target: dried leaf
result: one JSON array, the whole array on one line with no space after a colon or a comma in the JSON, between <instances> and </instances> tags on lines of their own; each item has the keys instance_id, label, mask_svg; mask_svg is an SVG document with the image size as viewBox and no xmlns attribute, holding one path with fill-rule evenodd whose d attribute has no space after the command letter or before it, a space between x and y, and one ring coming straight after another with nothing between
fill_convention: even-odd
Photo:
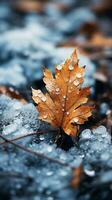
<instances>
[{"instance_id":1,"label":"dried leaf","mask_svg":"<svg viewBox=\"0 0 112 200\"><path fill-rule=\"evenodd\" d=\"M71 182L71 185L73 188L77 188L79 186L81 179L82 171L83 173L82 167L80 167L73 170L73 178Z\"/></svg>"},{"instance_id":2,"label":"dried leaf","mask_svg":"<svg viewBox=\"0 0 112 200\"><path fill-rule=\"evenodd\" d=\"M13 8L17 10L17 11L26 12L42 12L43 11L45 7L44 2L34 1L30 0L26 1L27 0L23 0L21 1L16 1L11 4Z\"/></svg>"},{"instance_id":3,"label":"dried leaf","mask_svg":"<svg viewBox=\"0 0 112 200\"><path fill-rule=\"evenodd\" d=\"M101 14L109 12L111 13L112 9L112 1L110 0L105 0L101 1L98 2L97 0L96 3L92 6L92 10L99 14Z\"/></svg>"},{"instance_id":4,"label":"dried leaf","mask_svg":"<svg viewBox=\"0 0 112 200\"><path fill-rule=\"evenodd\" d=\"M67 41L64 43L60 43L60 45L58 46L65 47L74 47L74 46L78 48L79 50L80 48L80 51L84 52L88 55L91 54L91 52L92 50L92 55L93 53L94 55L99 52L101 53L99 54L103 53L101 52L103 49L110 48L111 50L112 46L112 37L109 37L104 35L100 32L95 32L97 33L94 33L92 37L88 40L82 41L77 41L72 38ZM88 48L90 50L91 48L91 51L88 52ZM101 59L103 55L104 56L106 55L104 55L105 54L101 55Z\"/></svg>"},{"instance_id":5,"label":"dried leaf","mask_svg":"<svg viewBox=\"0 0 112 200\"><path fill-rule=\"evenodd\" d=\"M66 134L74 136L76 136L80 124L83 124L92 114L93 107L86 104L88 100L87 96L88 96L90 92L90 88L89 87L80 89L83 83L84 79L84 77L85 67L79 67L77 54L76 49L71 56L71 57L66 60L65 63L59 66L56 66L55 71L55 79L53 76L51 72L47 69L45 69L44 74L44 78L43 80L47 89L48 93L44 94L40 90L36 90L32 89L33 97L32 97L36 104L37 104L37 108L40 114L40 119L47 122L52 124L54 127L58 128L62 128Z\"/></svg>"},{"instance_id":6,"label":"dried leaf","mask_svg":"<svg viewBox=\"0 0 112 200\"><path fill-rule=\"evenodd\" d=\"M23 103L24 104L28 103L27 102L20 94L18 91L11 87L0 86L0 94L3 94L12 98L12 99L16 99Z\"/></svg>"},{"instance_id":7,"label":"dried leaf","mask_svg":"<svg viewBox=\"0 0 112 200\"><path fill-rule=\"evenodd\" d=\"M112 48L112 37L107 37L103 35L100 33L96 33L88 43L88 46L90 43L90 47L92 45L93 46L103 48L105 47L106 49L106 47L111 48Z\"/></svg>"}]
</instances>

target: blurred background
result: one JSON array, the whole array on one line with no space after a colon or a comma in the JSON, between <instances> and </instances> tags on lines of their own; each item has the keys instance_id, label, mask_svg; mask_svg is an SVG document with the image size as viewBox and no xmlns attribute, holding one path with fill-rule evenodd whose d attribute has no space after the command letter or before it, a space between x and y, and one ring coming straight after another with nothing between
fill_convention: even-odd
<instances>
[{"instance_id":1,"label":"blurred background","mask_svg":"<svg viewBox=\"0 0 112 200\"><path fill-rule=\"evenodd\" d=\"M39 0L41 1L33 0L1 0L0 3L0 85L12 86L21 91L27 91L25 96L29 95L28 91L31 86L41 86L42 74L43 67L47 67L54 71L54 64L61 64L68 55L72 52L74 48L78 48L81 55L79 55L81 65L87 65L86 72L85 85L95 86L95 81L99 79L105 81L111 74L111 61L112 53L111 55L112 41L112 1L110 0L61 0ZM95 88L93 86L92 93L94 93Z\"/></svg>"}]
</instances>

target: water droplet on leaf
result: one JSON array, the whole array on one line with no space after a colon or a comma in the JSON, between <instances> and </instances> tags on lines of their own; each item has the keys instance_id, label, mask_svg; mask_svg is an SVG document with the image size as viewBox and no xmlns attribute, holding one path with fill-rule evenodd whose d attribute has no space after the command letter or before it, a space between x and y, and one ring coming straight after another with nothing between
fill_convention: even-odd
<instances>
[{"instance_id":1,"label":"water droplet on leaf","mask_svg":"<svg viewBox=\"0 0 112 200\"><path fill-rule=\"evenodd\" d=\"M70 71L74 69L73 65L70 65L69 68Z\"/></svg>"},{"instance_id":2,"label":"water droplet on leaf","mask_svg":"<svg viewBox=\"0 0 112 200\"><path fill-rule=\"evenodd\" d=\"M80 85L79 84L79 81L77 80L76 80L72 83L76 86Z\"/></svg>"},{"instance_id":3,"label":"water droplet on leaf","mask_svg":"<svg viewBox=\"0 0 112 200\"><path fill-rule=\"evenodd\" d=\"M44 101L46 101L46 97L44 96L41 97L42 101L46 102Z\"/></svg>"},{"instance_id":4,"label":"water droplet on leaf","mask_svg":"<svg viewBox=\"0 0 112 200\"><path fill-rule=\"evenodd\" d=\"M58 88L56 88L56 92L59 92L60 89Z\"/></svg>"},{"instance_id":5,"label":"water droplet on leaf","mask_svg":"<svg viewBox=\"0 0 112 200\"><path fill-rule=\"evenodd\" d=\"M63 69L62 68L61 64L60 66L59 64L56 68L59 70Z\"/></svg>"},{"instance_id":6,"label":"water droplet on leaf","mask_svg":"<svg viewBox=\"0 0 112 200\"><path fill-rule=\"evenodd\" d=\"M37 90L37 93L40 94L41 94L41 90Z\"/></svg>"},{"instance_id":7,"label":"water droplet on leaf","mask_svg":"<svg viewBox=\"0 0 112 200\"><path fill-rule=\"evenodd\" d=\"M82 77L81 73L78 73L76 74L77 78L81 78Z\"/></svg>"},{"instance_id":8,"label":"water droplet on leaf","mask_svg":"<svg viewBox=\"0 0 112 200\"><path fill-rule=\"evenodd\" d=\"M47 118L47 114L46 116L45 114L43 118L46 119Z\"/></svg>"},{"instance_id":9,"label":"water droplet on leaf","mask_svg":"<svg viewBox=\"0 0 112 200\"><path fill-rule=\"evenodd\" d=\"M78 118L77 117L73 119L73 122L78 122Z\"/></svg>"}]
</instances>

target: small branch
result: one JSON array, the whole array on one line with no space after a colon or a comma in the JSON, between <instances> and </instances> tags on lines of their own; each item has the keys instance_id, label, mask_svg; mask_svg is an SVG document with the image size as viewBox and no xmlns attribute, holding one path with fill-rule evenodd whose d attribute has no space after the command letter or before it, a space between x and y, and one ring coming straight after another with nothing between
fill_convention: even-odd
<instances>
[{"instance_id":1,"label":"small branch","mask_svg":"<svg viewBox=\"0 0 112 200\"><path fill-rule=\"evenodd\" d=\"M11 177L16 178L20 178L21 179L22 178L31 180L29 179L32 179L32 177L23 175L23 174L15 172L2 171L1 173L0 171L0 177L9 177L7 178Z\"/></svg>"},{"instance_id":2,"label":"small branch","mask_svg":"<svg viewBox=\"0 0 112 200\"><path fill-rule=\"evenodd\" d=\"M66 167L70 167L72 170L72 167L67 163L61 161L57 159L52 158L42 153L34 151L30 148L27 148L21 145L14 142L13 141L6 138L2 135L0 133L0 138L1 138L6 142L11 144L22 150L35 156L40 157L46 159L50 161L58 164Z\"/></svg>"},{"instance_id":3,"label":"small branch","mask_svg":"<svg viewBox=\"0 0 112 200\"><path fill-rule=\"evenodd\" d=\"M105 124L105 126L106 126L109 133L111 136L112 124L112 112L110 111L106 116L106 117L102 119L97 123L93 126L92 125L92 129L93 129L103 124Z\"/></svg>"},{"instance_id":4,"label":"small branch","mask_svg":"<svg viewBox=\"0 0 112 200\"><path fill-rule=\"evenodd\" d=\"M12 138L11 141L14 141L22 139L26 137L29 137L35 135L48 133L48 131L39 131L37 132L38 131L34 132L28 134L22 135L18 137ZM2 145L6 143L6 141L2 141L4 142L0 142L0 145ZM52 132L53 132L53 131L52 130Z\"/></svg>"}]
</instances>

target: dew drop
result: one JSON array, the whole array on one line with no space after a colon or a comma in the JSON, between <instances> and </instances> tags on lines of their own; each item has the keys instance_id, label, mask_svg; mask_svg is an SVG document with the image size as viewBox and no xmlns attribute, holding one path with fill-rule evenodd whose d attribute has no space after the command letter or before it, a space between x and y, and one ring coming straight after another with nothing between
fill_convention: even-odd
<instances>
[{"instance_id":1,"label":"dew drop","mask_svg":"<svg viewBox=\"0 0 112 200\"><path fill-rule=\"evenodd\" d=\"M61 110L64 112L64 109Z\"/></svg>"},{"instance_id":2,"label":"dew drop","mask_svg":"<svg viewBox=\"0 0 112 200\"><path fill-rule=\"evenodd\" d=\"M40 94L41 94L41 90L37 90L37 93Z\"/></svg>"},{"instance_id":3,"label":"dew drop","mask_svg":"<svg viewBox=\"0 0 112 200\"><path fill-rule=\"evenodd\" d=\"M78 73L76 74L77 78L81 78L82 77L81 73Z\"/></svg>"},{"instance_id":4,"label":"dew drop","mask_svg":"<svg viewBox=\"0 0 112 200\"><path fill-rule=\"evenodd\" d=\"M42 95L41 100L45 102L46 100L46 98L47 97L43 96Z\"/></svg>"},{"instance_id":5,"label":"dew drop","mask_svg":"<svg viewBox=\"0 0 112 200\"><path fill-rule=\"evenodd\" d=\"M59 70L63 69L62 68L61 64L60 66L59 64L56 68Z\"/></svg>"},{"instance_id":6,"label":"dew drop","mask_svg":"<svg viewBox=\"0 0 112 200\"><path fill-rule=\"evenodd\" d=\"M79 84L79 81L77 80L76 80L72 83L76 86L80 85Z\"/></svg>"},{"instance_id":7,"label":"dew drop","mask_svg":"<svg viewBox=\"0 0 112 200\"><path fill-rule=\"evenodd\" d=\"M47 114L46 116L45 114L43 118L46 119L47 118Z\"/></svg>"},{"instance_id":8,"label":"dew drop","mask_svg":"<svg viewBox=\"0 0 112 200\"><path fill-rule=\"evenodd\" d=\"M73 65L70 65L69 68L70 71L74 69Z\"/></svg>"},{"instance_id":9,"label":"dew drop","mask_svg":"<svg viewBox=\"0 0 112 200\"><path fill-rule=\"evenodd\" d=\"M58 88L56 88L56 92L59 92L60 89Z\"/></svg>"},{"instance_id":10,"label":"dew drop","mask_svg":"<svg viewBox=\"0 0 112 200\"><path fill-rule=\"evenodd\" d=\"M63 98L65 99L66 97L64 94Z\"/></svg>"},{"instance_id":11,"label":"dew drop","mask_svg":"<svg viewBox=\"0 0 112 200\"><path fill-rule=\"evenodd\" d=\"M45 139L43 135L40 135L39 139L42 141Z\"/></svg>"},{"instance_id":12,"label":"dew drop","mask_svg":"<svg viewBox=\"0 0 112 200\"><path fill-rule=\"evenodd\" d=\"M69 115L69 112L66 112L67 115Z\"/></svg>"},{"instance_id":13,"label":"dew drop","mask_svg":"<svg viewBox=\"0 0 112 200\"><path fill-rule=\"evenodd\" d=\"M63 103L62 106L63 107L66 105Z\"/></svg>"},{"instance_id":14,"label":"dew drop","mask_svg":"<svg viewBox=\"0 0 112 200\"><path fill-rule=\"evenodd\" d=\"M78 118L74 118L73 120L74 122L78 122Z\"/></svg>"},{"instance_id":15,"label":"dew drop","mask_svg":"<svg viewBox=\"0 0 112 200\"><path fill-rule=\"evenodd\" d=\"M34 97L39 96L39 98L41 94L41 90L37 90L37 91L33 93L33 96L36 96Z\"/></svg>"},{"instance_id":16,"label":"dew drop","mask_svg":"<svg viewBox=\"0 0 112 200\"><path fill-rule=\"evenodd\" d=\"M34 93L33 95L34 97L38 97L39 96L38 93Z\"/></svg>"}]
</instances>

